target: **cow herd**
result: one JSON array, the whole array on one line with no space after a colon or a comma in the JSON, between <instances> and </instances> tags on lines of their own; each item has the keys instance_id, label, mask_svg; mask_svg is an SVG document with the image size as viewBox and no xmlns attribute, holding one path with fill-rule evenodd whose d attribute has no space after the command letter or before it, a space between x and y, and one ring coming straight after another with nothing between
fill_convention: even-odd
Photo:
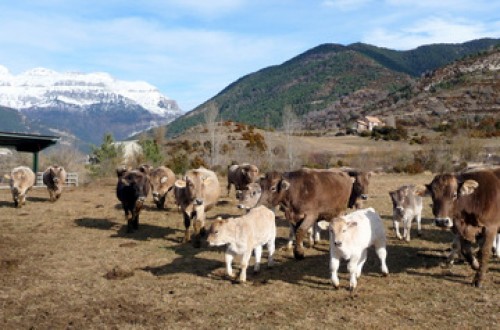
<instances>
[{"instance_id":1,"label":"cow herd","mask_svg":"<svg viewBox=\"0 0 500 330\"><path fill-rule=\"evenodd\" d=\"M340 259L348 260L350 279L349 289L354 290L367 257L367 249L373 246L381 263L381 271L386 276L389 272L386 263L386 236L383 223L375 208L362 208L363 200L368 199L368 188L371 172L333 169L302 169L286 172L270 171L262 175L256 166L249 164L233 164L228 167L227 195L234 184L239 208L244 209L248 212L240 217L212 220L210 226L206 223L206 212L216 206L221 194L221 188L218 177L213 171L203 168L187 170L180 179L166 166L154 167L143 165L135 169L123 168L117 169L116 195L122 205L127 223L128 233L139 229L139 216L150 190L155 204L160 209L165 208L167 195L171 190L176 203L183 215L185 231L183 243L191 241L194 247L199 248L204 237L210 246L226 246L225 258L227 275L233 277L232 262L235 257L241 258L240 282L246 281L246 272L252 252L255 257L254 271L259 271L263 246L268 248L268 265L272 266L276 235L275 213L279 210L283 212L290 227L289 245L296 259L304 259L304 241L307 237L312 246L319 238L319 230L328 230L330 242L330 262L331 280L335 288L339 286L338 271ZM393 227L397 238L409 241L412 221L416 220L418 236L420 235L423 197L428 196L432 199L432 210L435 226L450 228L456 234L448 260L451 264L456 256L462 255L476 272L472 285L480 287L484 280L492 250L500 257L500 168L484 168L436 175L429 184L416 186L409 184L389 192L393 207ZM29 168L21 166L13 169L9 177L15 207L21 207L25 202L27 193L35 183L35 175ZM49 192L50 200L54 202L60 197L66 173L61 166L51 166L43 173L43 181ZM477 259L472 247L476 243L480 246ZM403 234L398 230L401 222Z\"/></svg>"},{"instance_id":2,"label":"cow herd","mask_svg":"<svg viewBox=\"0 0 500 330\"><path fill-rule=\"evenodd\" d=\"M23 166L19 166L12 169L10 175L5 175L5 178L9 180L9 184L15 207L22 207L26 202L26 194L36 185L36 175L29 167ZM43 172L42 176L43 184L46 185L49 195L50 202L54 202L60 198L67 175L65 170L62 166L54 165L49 167Z\"/></svg>"}]
</instances>

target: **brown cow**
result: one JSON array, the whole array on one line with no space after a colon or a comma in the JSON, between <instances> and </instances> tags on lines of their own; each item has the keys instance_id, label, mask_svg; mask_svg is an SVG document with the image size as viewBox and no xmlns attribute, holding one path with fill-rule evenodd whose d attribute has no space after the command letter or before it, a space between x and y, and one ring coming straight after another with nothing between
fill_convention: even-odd
<instances>
[{"instance_id":1,"label":"brown cow","mask_svg":"<svg viewBox=\"0 0 500 330\"><path fill-rule=\"evenodd\" d=\"M352 190L349 198L348 207L352 209L361 209L363 206L363 201L368 200L368 192L369 184L372 173L370 172L359 171L355 171L351 170L346 172L354 179Z\"/></svg>"},{"instance_id":2,"label":"brown cow","mask_svg":"<svg viewBox=\"0 0 500 330\"><path fill-rule=\"evenodd\" d=\"M13 169L9 177L10 181L9 180L10 187L14 202L14 207L20 207L25 204L26 200L26 195L31 188L35 185L36 177L33 171L28 167L24 166L20 166Z\"/></svg>"},{"instance_id":3,"label":"brown cow","mask_svg":"<svg viewBox=\"0 0 500 330\"><path fill-rule=\"evenodd\" d=\"M493 243L500 228L500 181L493 171L483 170L485 171L474 171L457 174L445 174L437 175L420 193L432 196L433 205L432 209L436 225L450 228L454 226L460 236L460 245L463 254L473 269L477 270L473 283L476 287L480 287L487 271ZM479 266L474 260L471 244L472 237L481 232L485 239L480 244L480 257Z\"/></svg>"},{"instance_id":4,"label":"brown cow","mask_svg":"<svg viewBox=\"0 0 500 330\"><path fill-rule=\"evenodd\" d=\"M54 202L59 199L62 193L63 187L66 182L66 177L67 175L65 170L62 166L54 165L49 167L44 171L43 176L43 182L47 187L49 193L50 201Z\"/></svg>"},{"instance_id":5,"label":"brown cow","mask_svg":"<svg viewBox=\"0 0 500 330\"><path fill-rule=\"evenodd\" d=\"M168 192L172 189L176 180L174 172L170 169L164 166L161 166L150 171L149 175L153 199L158 209L163 209L164 207Z\"/></svg>"},{"instance_id":6,"label":"brown cow","mask_svg":"<svg viewBox=\"0 0 500 330\"><path fill-rule=\"evenodd\" d=\"M118 181L116 191L117 198L121 201L123 209L125 213L125 218L127 221L127 231L131 232L139 228L139 215L149 191L150 187L148 176L139 170L135 170L117 169L117 173Z\"/></svg>"},{"instance_id":7,"label":"brown cow","mask_svg":"<svg viewBox=\"0 0 500 330\"><path fill-rule=\"evenodd\" d=\"M302 244L309 228L318 220L324 220L329 221L346 210L352 187L352 180L346 173L321 170L302 169L292 172L280 173L275 171L267 173L260 181L262 192L258 204L273 208L279 205L284 207L287 220L296 227L296 245L294 251L295 259L302 259L304 255Z\"/></svg>"},{"instance_id":8,"label":"brown cow","mask_svg":"<svg viewBox=\"0 0 500 330\"><path fill-rule=\"evenodd\" d=\"M220 188L217 176L214 172L203 168L188 170L182 180L176 180L174 187L174 193L176 202L181 208L183 212L185 229L184 243L190 240L190 232L191 220L194 219L193 228L194 233L193 246L197 248L201 246L201 236L205 234L205 212L215 206L220 195Z\"/></svg>"},{"instance_id":9,"label":"brown cow","mask_svg":"<svg viewBox=\"0 0 500 330\"><path fill-rule=\"evenodd\" d=\"M227 194L229 197L231 185L235 185L235 190L244 190L248 184L255 182L259 179L259 169L254 165L245 163L240 165L235 164L228 166L228 175Z\"/></svg>"}]
</instances>

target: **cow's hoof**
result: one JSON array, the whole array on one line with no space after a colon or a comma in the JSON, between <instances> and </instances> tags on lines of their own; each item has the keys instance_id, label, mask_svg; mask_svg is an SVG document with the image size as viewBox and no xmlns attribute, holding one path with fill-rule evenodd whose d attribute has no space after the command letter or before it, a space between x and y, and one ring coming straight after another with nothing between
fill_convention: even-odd
<instances>
[{"instance_id":1,"label":"cow's hoof","mask_svg":"<svg viewBox=\"0 0 500 330\"><path fill-rule=\"evenodd\" d=\"M296 260L303 260L304 258L304 253L303 251L295 250L294 251L294 256Z\"/></svg>"},{"instance_id":2,"label":"cow's hoof","mask_svg":"<svg viewBox=\"0 0 500 330\"><path fill-rule=\"evenodd\" d=\"M201 248L201 240L198 238L196 238L192 240L192 244L194 248Z\"/></svg>"},{"instance_id":3,"label":"cow's hoof","mask_svg":"<svg viewBox=\"0 0 500 330\"><path fill-rule=\"evenodd\" d=\"M477 271L478 269L479 271L480 266L478 261L476 260L478 259L474 259L471 264L471 267L472 269Z\"/></svg>"}]
</instances>

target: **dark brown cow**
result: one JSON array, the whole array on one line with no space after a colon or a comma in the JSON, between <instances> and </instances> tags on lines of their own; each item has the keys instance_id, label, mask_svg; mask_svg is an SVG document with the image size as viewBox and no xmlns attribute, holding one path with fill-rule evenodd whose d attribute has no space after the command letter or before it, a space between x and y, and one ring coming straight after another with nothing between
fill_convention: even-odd
<instances>
[{"instance_id":1,"label":"dark brown cow","mask_svg":"<svg viewBox=\"0 0 500 330\"><path fill-rule=\"evenodd\" d=\"M467 172L459 174L442 174L435 177L430 184L426 185L425 194L429 194L432 198L433 202L432 210L435 218L436 225L450 228L454 226L460 237L460 244L462 252L466 259L471 265L473 269L477 270L473 283L476 287L480 287L487 271L493 243L500 227L500 181L493 171L484 170ZM479 266L475 261L472 251L471 241L479 232L484 236L484 240L480 244L480 255Z\"/></svg>"},{"instance_id":2,"label":"dark brown cow","mask_svg":"<svg viewBox=\"0 0 500 330\"><path fill-rule=\"evenodd\" d=\"M229 196L231 185L235 185L235 190L245 190L248 184L255 182L259 179L259 170L256 165L246 164L242 164L240 165L234 164L229 166L228 167L228 174L227 195Z\"/></svg>"},{"instance_id":3,"label":"dark brown cow","mask_svg":"<svg viewBox=\"0 0 500 330\"><path fill-rule=\"evenodd\" d=\"M268 173L260 181L262 192L258 204L273 208L279 205L285 209L285 215L288 221L296 227L296 245L294 251L295 259L302 259L304 255L302 244L309 228L318 220L331 220L346 210L352 187L352 180L346 173L322 170L301 169L296 171L283 173L273 171Z\"/></svg>"},{"instance_id":4,"label":"dark brown cow","mask_svg":"<svg viewBox=\"0 0 500 330\"><path fill-rule=\"evenodd\" d=\"M125 169L117 169L118 181L116 191L117 198L121 201L127 223L127 231L131 232L138 229L139 221L139 215L150 188L149 180L147 175L139 170L134 170L128 171Z\"/></svg>"},{"instance_id":5,"label":"dark brown cow","mask_svg":"<svg viewBox=\"0 0 500 330\"><path fill-rule=\"evenodd\" d=\"M48 167L44 172L42 178L44 183L47 187L49 193L50 201L54 202L59 199L62 193L63 187L65 185L66 181L67 174L65 170L62 166L54 165Z\"/></svg>"}]
</instances>

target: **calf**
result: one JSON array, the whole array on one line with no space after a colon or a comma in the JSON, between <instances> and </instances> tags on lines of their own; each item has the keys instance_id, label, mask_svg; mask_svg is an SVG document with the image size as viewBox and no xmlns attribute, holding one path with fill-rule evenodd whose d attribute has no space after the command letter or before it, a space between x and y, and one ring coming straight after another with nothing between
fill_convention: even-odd
<instances>
[{"instance_id":1,"label":"calf","mask_svg":"<svg viewBox=\"0 0 500 330\"><path fill-rule=\"evenodd\" d=\"M397 238L401 240L403 238L409 242L410 240L410 233L412 220L416 218L417 226L417 233L419 237L421 234L421 217L423 204L421 196L417 195L417 188L412 185L405 185L394 191L390 191L389 194L391 198L393 206L393 225ZM403 235L402 237L399 231L399 222L401 221L403 225Z\"/></svg>"},{"instance_id":2,"label":"calf","mask_svg":"<svg viewBox=\"0 0 500 330\"><path fill-rule=\"evenodd\" d=\"M43 182L47 187L49 194L50 201L54 202L59 199L62 193L63 187L66 181L66 177L67 175L65 170L62 166L54 165L48 167L44 172L42 178L43 178Z\"/></svg>"},{"instance_id":3,"label":"calf","mask_svg":"<svg viewBox=\"0 0 500 330\"><path fill-rule=\"evenodd\" d=\"M231 185L234 185L236 190L241 190L245 189L248 184L255 182L259 179L259 170L257 166L250 164L245 163L240 165L235 164L228 166L228 174L227 195L229 196Z\"/></svg>"},{"instance_id":4,"label":"calf","mask_svg":"<svg viewBox=\"0 0 500 330\"><path fill-rule=\"evenodd\" d=\"M177 204L181 207L184 217L185 233L183 242L188 242L191 238L190 231L191 221L193 220L194 239L192 240L193 246L199 248L201 245L201 237L205 231L204 225L205 223L205 212L215 206L220 195L220 185L216 174L212 171L202 168L187 171L183 180L176 180L174 187L174 193Z\"/></svg>"},{"instance_id":5,"label":"calf","mask_svg":"<svg viewBox=\"0 0 500 330\"><path fill-rule=\"evenodd\" d=\"M250 210L247 214L237 218L233 218L222 220L218 219L213 222L210 228L207 240L210 246L218 246L227 245L225 256L226 270L229 277L233 277L232 264L234 256L241 256L241 269L239 278L240 282L246 282L246 272L252 252L254 250L255 260L254 271L258 272L260 268L261 255L263 246L266 245L268 250L268 265L273 266L273 256L275 249L275 240L276 234L275 217L274 212L263 206L259 206Z\"/></svg>"},{"instance_id":6,"label":"calf","mask_svg":"<svg viewBox=\"0 0 500 330\"><path fill-rule=\"evenodd\" d=\"M118 169L117 172L118 181L116 189L116 196L121 201L123 209L125 213L125 218L127 221L127 232L132 232L138 228L139 224L139 215L149 191L150 187L148 176L144 173L138 170L134 170Z\"/></svg>"},{"instance_id":7,"label":"calf","mask_svg":"<svg viewBox=\"0 0 500 330\"><path fill-rule=\"evenodd\" d=\"M13 169L9 177L9 183L14 202L14 207L20 207L25 204L26 200L26 195L32 188L35 185L36 177L33 171L28 167L24 166L20 166Z\"/></svg>"},{"instance_id":8,"label":"calf","mask_svg":"<svg viewBox=\"0 0 500 330\"><path fill-rule=\"evenodd\" d=\"M357 285L357 279L361 274L363 266L367 258L367 249L373 245L381 262L381 270L384 275L388 275L389 272L386 263L386 239L383 222L380 217L373 208L368 208L355 211L347 215L336 218L329 224L330 250L330 263L331 279L335 288L339 288L339 279L337 273L341 259L349 260L348 266L348 270L350 274L350 291L354 290Z\"/></svg>"},{"instance_id":9,"label":"calf","mask_svg":"<svg viewBox=\"0 0 500 330\"><path fill-rule=\"evenodd\" d=\"M167 196L168 192L173 189L174 184L176 180L175 175L172 170L164 166L159 167L149 171L149 175L153 199L158 209L162 209L165 207L165 203Z\"/></svg>"}]
</instances>

